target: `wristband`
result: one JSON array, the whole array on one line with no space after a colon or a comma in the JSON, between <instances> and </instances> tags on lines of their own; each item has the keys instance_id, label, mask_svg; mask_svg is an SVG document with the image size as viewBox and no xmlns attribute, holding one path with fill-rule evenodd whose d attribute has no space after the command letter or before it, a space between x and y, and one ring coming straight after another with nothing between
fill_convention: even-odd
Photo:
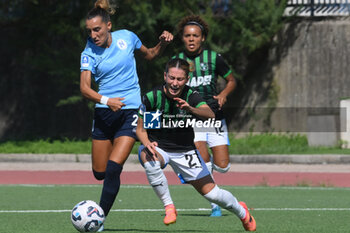
<instances>
[{"instance_id":1,"label":"wristband","mask_svg":"<svg viewBox=\"0 0 350 233\"><path fill-rule=\"evenodd\" d=\"M105 96L102 96L100 102L102 104L107 105L109 98Z\"/></svg>"}]
</instances>

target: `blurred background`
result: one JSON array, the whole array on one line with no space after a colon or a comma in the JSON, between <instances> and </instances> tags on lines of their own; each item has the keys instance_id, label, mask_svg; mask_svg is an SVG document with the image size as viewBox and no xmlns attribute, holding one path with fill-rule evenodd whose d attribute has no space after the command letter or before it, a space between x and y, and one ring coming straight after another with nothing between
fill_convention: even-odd
<instances>
[{"instance_id":1,"label":"blurred background","mask_svg":"<svg viewBox=\"0 0 350 233\"><path fill-rule=\"evenodd\" d=\"M350 97L349 73L350 33L349 9L347 0L332 1L302 0L297 1L277 0L192 0L164 1L121 0L112 2L117 6L116 14L112 16L113 30L127 29L136 33L146 47L153 47L158 41L158 37L164 29L175 34L175 40L158 59L149 63L136 57L141 88L143 93L152 87L161 83L164 66L168 59L184 48L177 34L176 25L182 17L191 14L199 14L210 24L210 30L206 46L220 53L231 66L238 84L234 93L230 95L225 110L230 131L235 133L294 132L308 134L312 140L310 133L326 132L326 138L334 137L333 145L340 140L340 133L346 131L346 126L341 124L342 112L340 108L340 100ZM80 62L80 54L86 45L85 18L88 11L93 7L94 1L80 0L0 0L0 24L2 30L0 48L0 141L15 140L29 140L46 138L55 139L74 139L85 140L90 137L93 103L82 98L79 88Z\"/></svg>"}]
</instances>

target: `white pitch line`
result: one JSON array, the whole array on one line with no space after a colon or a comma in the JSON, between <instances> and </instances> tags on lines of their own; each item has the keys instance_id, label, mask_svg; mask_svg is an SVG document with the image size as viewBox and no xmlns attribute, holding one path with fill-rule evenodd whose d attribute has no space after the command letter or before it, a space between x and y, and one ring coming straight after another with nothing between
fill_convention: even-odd
<instances>
[{"instance_id":1,"label":"white pitch line","mask_svg":"<svg viewBox=\"0 0 350 233\"><path fill-rule=\"evenodd\" d=\"M350 208L253 208L252 211L350 211Z\"/></svg>"},{"instance_id":2,"label":"white pitch line","mask_svg":"<svg viewBox=\"0 0 350 233\"><path fill-rule=\"evenodd\" d=\"M227 186L223 185L222 187L233 187L237 189L250 190L315 190L326 191L339 190L350 191L350 187L310 187L288 186L272 186L274 187L268 186ZM17 187L40 188L56 188L61 187L84 188L101 188L103 184L61 184L57 185L45 184L44 185L40 184L5 184L7 185L0 184L0 188L5 187ZM149 185L121 185L121 189L150 189L153 188ZM192 186L182 185L173 185L172 188L177 189L192 189Z\"/></svg>"},{"instance_id":3,"label":"white pitch line","mask_svg":"<svg viewBox=\"0 0 350 233\"><path fill-rule=\"evenodd\" d=\"M253 211L350 211L350 208L254 208ZM71 210L0 210L0 213L60 213L71 212ZM115 209L110 211L114 212L162 212L165 210L163 209ZM206 208L199 208L195 209L178 209L176 210L182 212L197 211L209 211L212 209Z\"/></svg>"}]
</instances>

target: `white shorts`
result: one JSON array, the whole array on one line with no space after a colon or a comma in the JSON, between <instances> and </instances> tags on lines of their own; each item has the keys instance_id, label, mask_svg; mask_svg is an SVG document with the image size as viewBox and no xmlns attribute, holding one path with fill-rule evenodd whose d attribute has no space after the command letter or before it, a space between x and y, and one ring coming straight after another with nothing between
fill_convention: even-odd
<instances>
[{"instance_id":1,"label":"white shorts","mask_svg":"<svg viewBox=\"0 0 350 233\"><path fill-rule=\"evenodd\" d=\"M206 128L206 130L204 133L203 128L194 128L195 138L194 137L194 142L200 141L204 141L207 142L207 143L210 148L213 147L221 145L230 145L228 137L228 132L227 125L225 119L221 119L221 127L219 128L212 127L210 128Z\"/></svg>"},{"instance_id":2,"label":"white shorts","mask_svg":"<svg viewBox=\"0 0 350 233\"><path fill-rule=\"evenodd\" d=\"M157 152L161 154L164 159L165 163L170 165L176 174L186 182L190 181L197 180L206 176L210 175L205 163L199 154L196 150L192 150L184 152L167 152L158 147L156 147Z\"/></svg>"}]
</instances>

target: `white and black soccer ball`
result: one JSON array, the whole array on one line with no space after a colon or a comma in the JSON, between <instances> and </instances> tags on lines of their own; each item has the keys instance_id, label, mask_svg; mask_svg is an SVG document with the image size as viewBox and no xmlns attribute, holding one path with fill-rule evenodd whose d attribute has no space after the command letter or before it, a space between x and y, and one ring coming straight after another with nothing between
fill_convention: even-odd
<instances>
[{"instance_id":1,"label":"white and black soccer ball","mask_svg":"<svg viewBox=\"0 0 350 233\"><path fill-rule=\"evenodd\" d=\"M71 220L74 227L80 232L95 232L100 228L103 223L105 219L105 217L103 209L95 202L91 200L86 200L80 202L73 207L71 214Z\"/></svg>"}]
</instances>

